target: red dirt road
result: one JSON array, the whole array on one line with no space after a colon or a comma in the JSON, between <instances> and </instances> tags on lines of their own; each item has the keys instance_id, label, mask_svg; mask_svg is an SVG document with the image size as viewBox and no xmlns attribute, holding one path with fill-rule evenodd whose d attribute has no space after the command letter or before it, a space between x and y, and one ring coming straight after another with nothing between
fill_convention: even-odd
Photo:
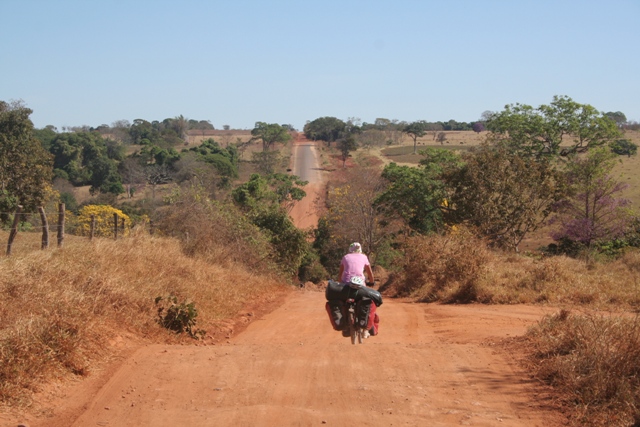
<instances>
[{"instance_id":1,"label":"red dirt road","mask_svg":"<svg viewBox=\"0 0 640 427\"><path fill-rule=\"evenodd\" d=\"M549 309L526 306L448 306L419 304L387 299L379 310L381 321L380 334L361 345L351 345L350 341L331 329L324 305L324 293L302 290L289 295L283 305L271 313L254 320L245 331L225 343L206 347L154 345L141 348L124 362L106 384L93 395L70 394L66 404L54 411L59 417L30 421L31 427L46 426L306 426L322 425L335 426L554 426L563 424L562 417L545 407L544 390L525 375L499 342L504 338L522 334Z\"/></svg>"}]
</instances>

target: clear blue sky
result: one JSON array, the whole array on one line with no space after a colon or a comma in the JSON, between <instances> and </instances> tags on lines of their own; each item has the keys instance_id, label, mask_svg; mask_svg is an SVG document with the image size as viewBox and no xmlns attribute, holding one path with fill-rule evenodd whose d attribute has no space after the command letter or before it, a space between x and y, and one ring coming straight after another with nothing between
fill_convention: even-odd
<instances>
[{"instance_id":1,"label":"clear blue sky","mask_svg":"<svg viewBox=\"0 0 640 427\"><path fill-rule=\"evenodd\" d=\"M551 102L553 95L565 95L603 111L623 111L629 120L640 120L640 0L423 0L364 1L336 0L200 0L0 0L0 100L23 100L34 112L31 117L36 127L97 125L140 118L151 121L182 115L190 119L209 120L217 129L228 123L232 128L253 128L255 121L285 124L301 129L307 121L323 116L356 117L368 123L379 117L409 121L477 120L484 110L501 111L506 104L521 103L537 106Z\"/></svg>"}]
</instances>

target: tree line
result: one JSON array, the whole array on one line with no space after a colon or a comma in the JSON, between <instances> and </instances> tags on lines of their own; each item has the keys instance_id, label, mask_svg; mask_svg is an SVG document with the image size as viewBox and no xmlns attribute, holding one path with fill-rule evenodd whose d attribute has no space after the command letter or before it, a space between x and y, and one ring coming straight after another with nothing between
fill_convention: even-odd
<instances>
[{"instance_id":1,"label":"tree line","mask_svg":"<svg viewBox=\"0 0 640 427\"><path fill-rule=\"evenodd\" d=\"M303 131L308 138L323 141L341 155L343 163L357 147L399 143L405 135L411 138L417 151L417 139L452 129L486 132L486 141L480 148L463 154L432 148L420 152L422 158L418 167L400 166L392 163L380 171L360 171L343 185L330 185L326 211L314 233L313 248L304 231L296 230L288 214L291 204L304 197L304 184L297 177L282 173L282 159L277 147L289 143L295 130L291 125L257 122L249 140L223 145L211 137L188 149L184 144L187 130L213 130L209 121L188 120L182 116L151 122L140 119L97 128L35 129L29 118L32 111L20 103L0 102L1 174L0 210L4 224L18 204L31 211L56 195L72 211L80 208L73 197L72 187L88 185L101 204L120 204L124 213L135 219L136 215L154 215L157 208L182 206L186 187L197 203L211 203L230 212L237 212L262 234L280 266L289 273L320 277L342 252L348 239L362 241L381 263L391 264L401 247L402 235L454 232L457 227L471 227L493 245L516 250L526 235L552 219L557 223L556 249L567 251L624 238L635 218L629 214L628 202L619 196L624 187L610 178L614 154L634 155L638 147L623 138L625 115L600 112L588 104L580 104L567 97L558 96L549 104L535 107L519 104L508 105L500 112L485 111L477 122L404 122L380 118L369 124L354 118L321 117L306 123ZM177 192L159 202L133 204L117 201L114 196L125 193L130 196L142 184L152 187L171 182L179 185ZM241 151L249 144L258 144L263 149L252 154L254 173L247 182L238 182ZM248 231L234 222L228 228ZM194 237L193 229L182 235ZM193 197L194 187L202 195Z\"/></svg>"}]
</instances>

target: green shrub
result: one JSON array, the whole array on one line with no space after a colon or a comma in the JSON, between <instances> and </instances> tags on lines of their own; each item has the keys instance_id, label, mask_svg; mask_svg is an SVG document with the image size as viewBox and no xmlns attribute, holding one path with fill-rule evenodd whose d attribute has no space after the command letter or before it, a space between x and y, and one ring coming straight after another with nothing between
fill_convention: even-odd
<instances>
[{"instance_id":1,"label":"green shrub","mask_svg":"<svg viewBox=\"0 0 640 427\"><path fill-rule=\"evenodd\" d=\"M205 336L205 331L200 329L196 329L196 319L198 315L194 302L183 302L179 303L176 296L171 295L166 297L159 296L155 298L155 305L157 306L158 322L164 327L177 333L182 333L187 332L191 337L197 339Z\"/></svg>"}]
</instances>

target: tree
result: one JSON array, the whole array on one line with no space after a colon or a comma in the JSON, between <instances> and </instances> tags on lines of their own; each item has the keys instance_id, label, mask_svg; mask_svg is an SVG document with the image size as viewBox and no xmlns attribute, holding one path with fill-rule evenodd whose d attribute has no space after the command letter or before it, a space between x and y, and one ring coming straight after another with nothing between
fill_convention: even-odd
<instances>
[{"instance_id":1,"label":"tree","mask_svg":"<svg viewBox=\"0 0 640 427\"><path fill-rule=\"evenodd\" d=\"M319 140L325 141L330 146L332 141L333 142L343 137L345 131L347 126L345 122L334 117L321 117L305 124L303 131L306 137L314 141Z\"/></svg>"},{"instance_id":2,"label":"tree","mask_svg":"<svg viewBox=\"0 0 640 427\"><path fill-rule=\"evenodd\" d=\"M39 129L33 129L34 136L38 139L45 150L49 151L52 142L57 135L57 131L55 127L51 125L47 125L45 128Z\"/></svg>"},{"instance_id":3,"label":"tree","mask_svg":"<svg viewBox=\"0 0 640 427\"><path fill-rule=\"evenodd\" d=\"M447 196L441 176L446 169L457 168L460 160L456 154L448 150L438 149L428 149L420 152L425 156L419 167L400 166L394 163L387 165L384 169L382 175L388 182L388 188L376 198L375 204L389 219L400 218L411 230L424 234L443 229L444 224L442 207Z\"/></svg>"},{"instance_id":4,"label":"tree","mask_svg":"<svg viewBox=\"0 0 640 427\"><path fill-rule=\"evenodd\" d=\"M108 205L87 205L80 209L77 220L79 225L78 230L83 235L89 235L91 229L92 219L95 219L95 225L94 232L95 236L108 237L112 237L114 232L114 214L117 214L120 221L124 221L125 226L124 235L127 235L131 226L131 219L120 210Z\"/></svg>"},{"instance_id":5,"label":"tree","mask_svg":"<svg viewBox=\"0 0 640 427\"><path fill-rule=\"evenodd\" d=\"M147 164L166 165L170 167L176 162L180 159L180 153L176 149L172 148L167 149L151 144L143 147L138 154Z\"/></svg>"},{"instance_id":6,"label":"tree","mask_svg":"<svg viewBox=\"0 0 640 427\"><path fill-rule=\"evenodd\" d=\"M301 200L306 194L302 188L307 182L301 181L295 176L284 174L275 174L264 177L254 173L248 182L236 187L231 194L235 202L251 221L255 225L266 235L275 252L275 259L282 269L291 275L296 274L310 250L310 245L307 241L305 232L296 228L288 214L295 201Z\"/></svg>"},{"instance_id":7,"label":"tree","mask_svg":"<svg viewBox=\"0 0 640 427\"><path fill-rule=\"evenodd\" d=\"M614 141L610 146L612 152L619 155L626 155L629 157L636 154L638 148L637 144L632 142L627 139L619 139Z\"/></svg>"},{"instance_id":8,"label":"tree","mask_svg":"<svg viewBox=\"0 0 640 427\"><path fill-rule=\"evenodd\" d=\"M26 211L35 211L36 207L42 205L45 199L47 189L52 177L52 157L42 146L40 142L34 135L34 127L29 117L32 111L20 102L8 103L0 100L0 212L5 212L13 211L17 205L22 205ZM9 220L5 213L0 217L3 222Z\"/></svg>"},{"instance_id":9,"label":"tree","mask_svg":"<svg viewBox=\"0 0 640 427\"><path fill-rule=\"evenodd\" d=\"M118 170L118 165L125 157L125 151L122 143L112 140L106 140L96 132L82 132L57 134L51 142L50 150L54 157L54 167L56 176L68 179L75 185L91 185L91 193L97 192L117 194L122 194L124 190Z\"/></svg>"},{"instance_id":10,"label":"tree","mask_svg":"<svg viewBox=\"0 0 640 427\"><path fill-rule=\"evenodd\" d=\"M199 120L201 121L191 119L189 120L188 121L188 127L191 131L191 129L195 130L199 130L201 131L203 136L204 136L207 130L213 130L215 129L211 122L207 120Z\"/></svg>"},{"instance_id":11,"label":"tree","mask_svg":"<svg viewBox=\"0 0 640 427\"><path fill-rule=\"evenodd\" d=\"M306 192L302 189L307 183L307 181L301 181L296 175L282 174L278 173L265 176L257 174L252 174L249 181L236 187L232 192L232 196L235 202L240 206L244 208L254 208L262 204L283 206L289 212L294 204L306 196Z\"/></svg>"},{"instance_id":12,"label":"tree","mask_svg":"<svg viewBox=\"0 0 640 427\"><path fill-rule=\"evenodd\" d=\"M129 135L131 139L131 144L142 145L153 143L159 139L159 132L153 127L152 123L142 119L135 119L129 129Z\"/></svg>"},{"instance_id":13,"label":"tree","mask_svg":"<svg viewBox=\"0 0 640 427\"><path fill-rule=\"evenodd\" d=\"M410 136L412 138L414 145L414 149L413 154L417 154L417 139L424 136L426 134L428 125L425 121L418 121L407 124L403 129L403 132Z\"/></svg>"},{"instance_id":14,"label":"tree","mask_svg":"<svg viewBox=\"0 0 640 427\"><path fill-rule=\"evenodd\" d=\"M122 183L121 176L119 175L116 162L103 156L101 157L97 157L91 161L91 173L89 182L91 186L90 193L94 194L98 192L103 193L109 193L117 195L125 192Z\"/></svg>"},{"instance_id":15,"label":"tree","mask_svg":"<svg viewBox=\"0 0 640 427\"><path fill-rule=\"evenodd\" d=\"M394 119L388 125L387 124L383 130L385 137L385 143L389 145L394 144L398 144L401 142L403 134L402 129L406 124L405 122L400 122Z\"/></svg>"},{"instance_id":16,"label":"tree","mask_svg":"<svg viewBox=\"0 0 640 427\"><path fill-rule=\"evenodd\" d=\"M486 123L487 122L488 122L495 113L495 112L488 110L484 110L480 117L480 122Z\"/></svg>"},{"instance_id":17,"label":"tree","mask_svg":"<svg viewBox=\"0 0 640 427\"><path fill-rule=\"evenodd\" d=\"M173 177L173 171L168 165L164 164L153 164L145 167L144 171L147 183L152 186L152 198L155 199L156 186L166 184L172 181Z\"/></svg>"},{"instance_id":18,"label":"tree","mask_svg":"<svg viewBox=\"0 0 640 427\"><path fill-rule=\"evenodd\" d=\"M346 165L346 161L351 153L349 152L355 151L358 147L355 137L352 135L350 135L345 138L340 140L338 143L338 148L341 153L341 158L343 161L343 169Z\"/></svg>"},{"instance_id":19,"label":"tree","mask_svg":"<svg viewBox=\"0 0 640 427\"><path fill-rule=\"evenodd\" d=\"M475 122L472 127L473 131L479 134L485 130L485 125L481 122Z\"/></svg>"},{"instance_id":20,"label":"tree","mask_svg":"<svg viewBox=\"0 0 640 427\"><path fill-rule=\"evenodd\" d=\"M495 147L484 144L477 152L465 154L463 158L465 163L463 167L449 170L444 176L449 196L449 207L446 211L445 219L451 224L464 223L472 225L495 245L516 250L526 234L536 230L546 219L551 212L552 206L562 195L562 185L559 176L548 159L537 159L512 153L505 147Z\"/></svg>"},{"instance_id":21,"label":"tree","mask_svg":"<svg viewBox=\"0 0 640 427\"><path fill-rule=\"evenodd\" d=\"M377 129L367 129L363 131L358 135L357 139L358 145L368 149L375 146L384 146L385 142L388 142L389 140L385 132Z\"/></svg>"},{"instance_id":22,"label":"tree","mask_svg":"<svg viewBox=\"0 0 640 427\"><path fill-rule=\"evenodd\" d=\"M616 123L618 127L621 127L628 122L625 114L619 111L616 112L610 112L604 113L604 115L612 120Z\"/></svg>"},{"instance_id":23,"label":"tree","mask_svg":"<svg viewBox=\"0 0 640 427\"><path fill-rule=\"evenodd\" d=\"M438 142L442 145L445 143L443 142L447 142L447 137L445 132L439 132L437 135L436 141Z\"/></svg>"},{"instance_id":24,"label":"tree","mask_svg":"<svg viewBox=\"0 0 640 427\"><path fill-rule=\"evenodd\" d=\"M252 137L252 141L262 141L263 152L265 152L271 148L274 144L279 143L285 144L292 139L288 129L276 123L269 124L264 122L256 122L254 129L251 131Z\"/></svg>"},{"instance_id":25,"label":"tree","mask_svg":"<svg viewBox=\"0 0 640 427\"><path fill-rule=\"evenodd\" d=\"M322 263L335 274L338 270L340 260L349 244L356 241L361 243L365 252L373 263L377 263L378 257L391 238L385 218L374 205L375 198L387 187L387 181L381 177L378 169L366 169L348 170L344 172L345 176L344 182L331 187L327 192L326 205L327 209L320 219L314 244L320 255Z\"/></svg>"},{"instance_id":26,"label":"tree","mask_svg":"<svg viewBox=\"0 0 640 427\"><path fill-rule=\"evenodd\" d=\"M595 243L612 240L623 234L631 218L627 209L630 203L628 199L620 197L621 193L629 186L618 182L609 174L615 165L614 154L601 147L582 156L574 156L567 165L566 178L570 188L569 197L555 205L555 215L552 220L558 227L551 236L556 240L568 239L588 247Z\"/></svg>"},{"instance_id":27,"label":"tree","mask_svg":"<svg viewBox=\"0 0 640 427\"><path fill-rule=\"evenodd\" d=\"M239 154L236 147L227 145L227 148L222 148L214 139L210 138L205 140L197 147L193 147L188 151L195 152L200 160L214 165L220 175L230 178L238 178L238 170Z\"/></svg>"},{"instance_id":28,"label":"tree","mask_svg":"<svg viewBox=\"0 0 640 427\"><path fill-rule=\"evenodd\" d=\"M165 119L165 122L167 122L167 127L173 130L179 139L186 140L187 135L186 133L189 127L189 120L182 115L181 115L171 119Z\"/></svg>"},{"instance_id":29,"label":"tree","mask_svg":"<svg viewBox=\"0 0 640 427\"><path fill-rule=\"evenodd\" d=\"M426 128L426 134L428 135L432 135L433 140L435 141L438 133L439 132L444 130L444 126L440 123L427 123Z\"/></svg>"},{"instance_id":30,"label":"tree","mask_svg":"<svg viewBox=\"0 0 640 427\"><path fill-rule=\"evenodd\" d=\"M144 167L141 163L139 158L133 157L128 157L118 165L118 171L122 179L128 197L131 198L135 190L136 186L144 184L146 179Z\"/></svg>"},{"instance_id":31,"label":"tree","mask_svg":"<svg viewBox=\"0 0 640 427\"><path fill-rule=\"evenodd\" d=\"M255 152L251 153L252 158L251 162L256 165L257 170L264 175L269 175L277 172L277 170L282 163L282 157L278 151L266 151L261 152Z\"/></svg>"},{"instance_id":32,"label":"tree","mask_svg":"<svg viewBox=\"0 0 640 427\"><path fill-rule=\"evenodd\" d=\"M620 132L614 121L599 112L593 107L587 104L580 104L565 96L554 96L553 100L550 105L542 105L536 109L524 104L507 105L504 111L493 114L487 124L487 129L492 132L491 140L495 143L507 146L514 152L537 156L548 155L567 155L578 152L583 152L591 148L611 143L620 137Z\"/></svg>"}]
</instances>

